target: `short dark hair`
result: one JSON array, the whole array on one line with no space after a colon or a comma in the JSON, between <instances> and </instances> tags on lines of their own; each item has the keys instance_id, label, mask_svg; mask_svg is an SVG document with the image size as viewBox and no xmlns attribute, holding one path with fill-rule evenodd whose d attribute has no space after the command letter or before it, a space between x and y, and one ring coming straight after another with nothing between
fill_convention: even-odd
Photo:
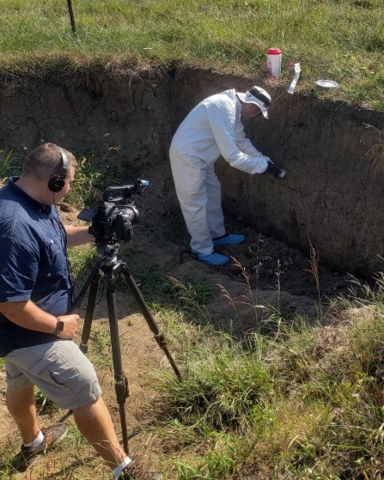
<instances>
[{"instance_id":1,"label":"short dark hair","mask_svg":"<svg viewBox=\"0 0 384 480\"><path fill-rule=\"evenodd\" d=\"M49 179L53 175L61 172L62 162L61 152L56 144L52 143L43 143L30 152L26 158L23 167L23 175L32 176L41 180ZM77 167L77 162L73 154L65 149L63 149L67 156L68 162L70 166Z\"/></svg>"}]
</instances>

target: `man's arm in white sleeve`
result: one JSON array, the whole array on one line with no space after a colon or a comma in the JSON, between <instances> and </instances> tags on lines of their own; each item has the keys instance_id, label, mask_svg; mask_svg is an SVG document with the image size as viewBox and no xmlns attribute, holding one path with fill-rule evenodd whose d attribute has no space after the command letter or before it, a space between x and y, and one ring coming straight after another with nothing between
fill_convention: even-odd
<instances>
[{"instance_id":1,"label":"man's arm in white sleeve","mask_svg":"<svg viewBox=\"0 0 384 480\"><path fill-rule=\"evenodd\" d=\"M235 109L230 108L224 109L215 105L210 105L207 109L208 117L212 131L214 137L221 154L226 161L233 167L250 174L259 174L264 173L267 168L269 158L260 154L259 156L248 155L240 150L236 142L236 128Z\"/></svg>"}]
</instances>

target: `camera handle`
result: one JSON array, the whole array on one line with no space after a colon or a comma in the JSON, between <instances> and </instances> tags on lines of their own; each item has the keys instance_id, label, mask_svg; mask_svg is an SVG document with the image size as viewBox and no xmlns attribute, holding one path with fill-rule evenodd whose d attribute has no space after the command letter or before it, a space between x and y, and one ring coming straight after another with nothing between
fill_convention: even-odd
<instances>
[{"instance_id":1,"label":"camera handle","mask_svg":"<svg viewBox=\"0 0 384 480\"><path fill-rule=\"evenodd\" d=\"M89 287L90 287L80 346L80 349L85 355L88 350L88 344L94 313L99 285L101 280L106 281L107 293L107 301L112 353L116 395L119 408L124 450L129 454L127 426L124 404L129 395L129 391L128 380L123 372L122 365L119 335L114 279L121 273L128 285L150 329L154 335L156 341L165 354L177 377L181 381L182 379L181 374L172 356L169 351L164 338L155 321L125 262L117 260L117 256L118 246L114 250L112 246L99 260L94 267L79 295L75 300L69 313L73 312L76 308L80 307L83 299Z\"/></svg>"}]
</instances>

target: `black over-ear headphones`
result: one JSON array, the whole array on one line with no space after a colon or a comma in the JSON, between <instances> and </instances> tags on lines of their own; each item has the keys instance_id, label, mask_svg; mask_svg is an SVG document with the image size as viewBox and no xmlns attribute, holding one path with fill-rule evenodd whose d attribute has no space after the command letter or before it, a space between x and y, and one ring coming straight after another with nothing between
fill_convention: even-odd
<instances>
[{"instance_id":1,"label":"black over-ear headphones","mask_svg":"<svg viewBox=\"0 0 384 480\"><path fill-rule=\"evenodd\" d=\"M48 183L49 190L55 193L60 192L64 188L65 184L65 179L67 175L68 167L69 164L67 156L65 152L62 148L58 146L60 152L61 158L61 168L60 173L53 174Z\"/></svg>"}]
</instances>

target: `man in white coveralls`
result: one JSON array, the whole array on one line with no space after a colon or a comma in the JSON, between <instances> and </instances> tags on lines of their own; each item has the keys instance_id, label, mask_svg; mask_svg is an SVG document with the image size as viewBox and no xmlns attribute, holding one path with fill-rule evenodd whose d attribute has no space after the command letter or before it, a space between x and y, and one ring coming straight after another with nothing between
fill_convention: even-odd
<instances>
[{"instance_id":1,"label":"man in white coveralls","mask_svg":"<svg viewBox=\"0 0 384 480\"><path fill-rule=\"evenodd\" d=\"M233 167L251 174L261 174L268 171L278 176L284 171L273 166L271 160L256 149L245 135L241 117L252 117L260 113L268 120L268 109L271 103L271 96L262 87L254 86L245 93L239 93L232 89L210 96L197 105L182 122L172 140L170 151L171 165L178 199L191 239L191 249L196 259L210 265L223 265L229 262L229 258L214 251L214 246L239 244L244 241L244 235L225 233L224 218L221 203L221 186L214 170L214 165L220 155Z\"/></svg>"}]
</instances>

